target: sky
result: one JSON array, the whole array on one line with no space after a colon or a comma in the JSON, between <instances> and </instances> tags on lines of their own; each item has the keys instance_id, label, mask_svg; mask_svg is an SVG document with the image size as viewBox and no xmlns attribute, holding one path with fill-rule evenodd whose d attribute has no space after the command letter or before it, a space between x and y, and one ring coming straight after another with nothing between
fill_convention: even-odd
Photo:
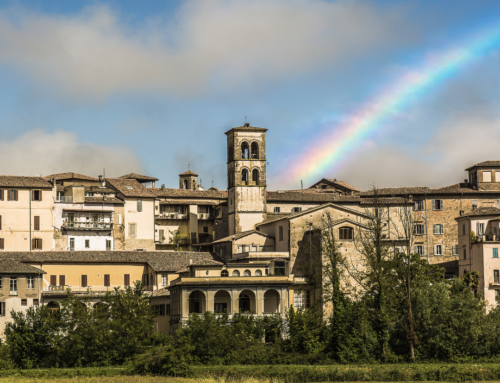
<instances>
[{"instance_id":1,"label":"sky","mask_svg":"<svg viewBox=\"0 0 500 383\"><path fill-rule=\"evenodd\" d=\"M105 170L107 178L133 172L157 177L167 187L178 187L178 174L190 169L200 175L203 186L226 189L226 130L246 123L267 129L268 190L295 189L310 186L323 177L345 181L363 190L373 187L421 186L440 187L463 181L466 167L485 160L500 160L500 40L485 32L500 27L500 2L496 0L407 0L249 0L121 1L5 0L0 3L0 175L43 175L72 171L98 177ZM470 53L461 65L453 65L441 76L404 99L395 92L391 109L361 134L349 128L352 121L362 125L371 115L362 113L368 106L375 105L410 73L418 75L430 60L458 49ZM487 49L472 50L470 41L479 34L488 44Z\"/></svg>"}]
</instances>

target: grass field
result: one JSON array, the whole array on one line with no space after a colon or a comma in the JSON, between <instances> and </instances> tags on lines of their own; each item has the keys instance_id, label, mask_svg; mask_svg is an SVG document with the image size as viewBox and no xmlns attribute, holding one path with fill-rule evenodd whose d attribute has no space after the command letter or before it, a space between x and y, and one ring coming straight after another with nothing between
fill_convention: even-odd
<instances>
[{"instance_id":1,"label":"grass field","mask_svg":"<svg viewBox=\"0 0 500 383\"><path fill-rule=\"evenodd\" d=\"M46 379L16 377L0 378L0 383L84 383L196 383L263 383L281 383L285 381L279 380L261 379L251 378L239 380L213 379L203 379L195 378L191 379L181 378L155 377L133 376L123 376L121 377L85 377ZM487 383L500 383L499 381L491 381ZM362 383L360 382L351 382L354 383ZM480 383L484 382L476 382Z\"/></svg>"}]
</instances>

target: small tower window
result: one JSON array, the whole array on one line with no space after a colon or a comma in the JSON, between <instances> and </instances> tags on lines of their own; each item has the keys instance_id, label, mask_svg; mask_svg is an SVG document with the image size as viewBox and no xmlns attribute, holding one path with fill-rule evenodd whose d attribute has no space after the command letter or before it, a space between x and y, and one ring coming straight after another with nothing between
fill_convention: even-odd
<instances>
[{"instance_id":1,"label":"small tower window","mask_svg":"<svg viewBox=\"0 0 500 383\"><path fill-rule=\"evenodd\" d=\"M196 180L193 180L193 186L192 190L196 190Z\"/></svg>"},{"instance_id":2,"label":"small tower window","mask_svg":"<svg viewBox=\"0 0 500 383\"><path fill-rule=\"evenodd\" d=\"M252 142L251 147L251 159L258 159L259 157L259 152L258 143L256 142Z\"/></svg>"},{"instance_id":3,"label":"small tower window","mask_svg":"<svg viewBox=\"0 0 500 383\"><path fill-rule=\"evenodd\" d=\"M258 186L259 182L259 170L257 169L253 169L252 172L252 181L255 182Z\"/></svg>"},{"instance_id":4,"label":"small tower window","mask_svg":"<svg viewBox=\"0 0 500 383\"><path fill-rule=\"evenodd\" d=\"M241 159L249 159L249 149L248 144L247 142L243 142L241 146Z\"/></svg>"},{"instance_id":5,"label":"small tower window","mask_svg":"<svg viewBox=\"0 0 500 383\"><path fill-rule=\"evenodd\" d=\"M184 189L188 189L188 181L186 180L185 179L183 183L184 185Z\"/></svg>"},{"instance_id":6,"label":"small tower window","mask_svg":"<svg viewBox=\"0 0 500 383\"><path fill-rule=\"evenodd\" d=\"M242 172L242 180L243 182L247 182L248 180L248 171L247 169L243 169Z\"/></svg>"}]
</instances>

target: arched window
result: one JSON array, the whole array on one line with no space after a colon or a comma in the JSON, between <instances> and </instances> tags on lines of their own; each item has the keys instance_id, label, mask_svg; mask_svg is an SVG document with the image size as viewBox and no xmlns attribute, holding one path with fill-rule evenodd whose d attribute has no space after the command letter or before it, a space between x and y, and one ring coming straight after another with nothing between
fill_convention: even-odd
<instances>
[{"instance_id":1,"label":"arched window","mask_svg":"<svg viewBox=\"0 0 500 383\"><path fill-rule=\"evenodd\" d=\"M193 180L193 185L192 190L196 190L196 180Z\"/></svg>"},{"instance_id":2,"label":"arched window","mask_svg":"<svg viewBox=\"0 0 500 383\"><path fill-rule=\"evenodd\" d=\"M253 169L252 172L252 181L256 183L257 185L259 182L259 170L257 169Z\"/></svg>"},{"instance_id":3,"label":"arched window","mask_svg":"<svg viewBox=\"0 0 500 383\"><path fill-rule=\"evenodd\" d=\"M248 182L248 171L247 169L243 169L242 172L242 181L244 182Z\"/></svg>"},{"instance_id":4,"label":"arched window","mask_svg":"<svg viewBox=\"0 0 500 383\"><path fill-rule=\"evenodd\" d=\"M229 275L228 271L226 270L222 270L221 273L221 277L228 277Z\"/></svg>"},{"instance_id":5,"label":"arched window","mask_svg":"<svg viewBox=\"0 0 500 383\"><path fill-rule=\"evenodd\" d=\"M249 149L248 144L247 142L243 142L241 146L241 159L249 159Z\"/></svg>"},{"instance_id":6,"label":"arched window","mask_svg":"<svg viewBox=\"0 0 500 383\"><path fill-rule=\"evenodd\" d=\"M260 270L256 270L255 272L255 276L260 276L258 277L262 276L262 271Z\"/></svg>"},{"instance_id":7,"label":"arched window","mask_svg":"<svg viewBox=\"0 0 500 383\"><path fill-rule=\"evenodd\" d=\"M251 147L251 159L258 159L259 157L259 152L258 143L256 142L252 142Z\"/></svg>"},{"instance_id":8,"label":"arched window","mask_svg":"<svg viewBox=\"0 0 500 383\"><path fill-rule=\"evenodd\" d=\"M339 239L342 240L352 240L353 238L353 228L349 227L343 227L339 228Z\"/></svg>"},{"instance_id":9,"label":"arched window","mask_svg":"<svg viewBox=\"0 0 500 383\"><path fill-rule=\"evenodd\" d=\"M244 276L251 276L251 274L250 270L245 270L244 272Z\"/></svg>"},{"instance_id":10,"label":"arched window","mask_svg":"<svg viewBox=\"0 0 500 383\"><path fill-rule=\"evenodd\" d=\"M233 278L234 277L238 277L240 276L240 272L238 270L234 270L232 273Z\"/></svg>"},{"instance_id":11,"label":"arched window","mask_svg":"<svg viewBox=\"0 0 500 383\"><path fill-rule=\"evenodd\" d=\"M140 200L137 200L137 212L142 212L142 200L138 199Z\"/></svg>"},{"instance_id":12,"label":"arched window","mask_svg":"<svg viewBox=\"0 0 500 383\"><path fill-rule=\"evenodd\" d=\"M184 187L184 189L188 189L188 181L186 180L183 181Z\"/></svg>"}]
</instances>

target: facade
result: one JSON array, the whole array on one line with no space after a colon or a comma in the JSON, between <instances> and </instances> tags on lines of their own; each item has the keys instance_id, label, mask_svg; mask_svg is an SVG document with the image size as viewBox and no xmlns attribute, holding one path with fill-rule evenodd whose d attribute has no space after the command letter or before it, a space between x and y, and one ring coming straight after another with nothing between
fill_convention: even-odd
<instances>
[{"instance_id":1,"label":"facade","mask_svg":"<svg viewBox=\"0 0 500 383\"><path fill-rule=\"evenodd\" d=\"M41 288L44 271L20 262L10 259L0 259L0 339L4 337L5 325L11 318L11 311L25 311L32 306L38 306L41 301Z\"/></svg>"}]
</instances>

